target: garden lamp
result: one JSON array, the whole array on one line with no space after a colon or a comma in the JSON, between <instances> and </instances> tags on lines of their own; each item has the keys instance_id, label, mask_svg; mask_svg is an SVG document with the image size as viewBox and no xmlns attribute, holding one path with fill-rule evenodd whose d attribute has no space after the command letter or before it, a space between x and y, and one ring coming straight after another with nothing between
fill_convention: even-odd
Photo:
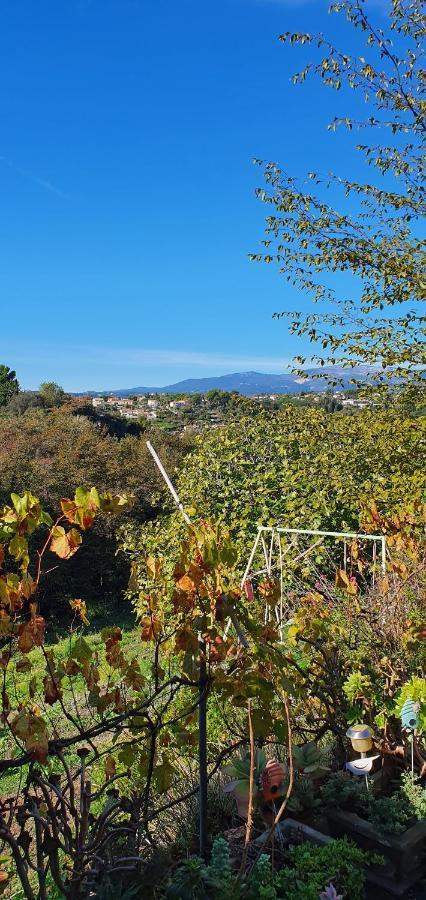
<instances>
[{"instance_id":1,"label":"garden lamp","mask_svg":"<svg viewBox=\"0 0 426 900\"><path fill-rule=\"evenodd\" d=\"M361 724L357 724L352 726L347 730L346 735L350 740L354 750L360 753L361 758L365 758L367 752L372 749L373 741L372 739L373 733L372 729L367 725Z\"/></svg>"},{"instance_id":2,"label":"garden lamp","mask_svg":"<svg viewBox=\"0 0 426 900\"><path fill-rule=\"evenodd\" d=\"M368 776L378 755L367 758L367 752L372 749L373 742L372 738L373 732L369 726L362 724L356 724L348 729L346 735L351 741L352 746L355 751L360 753L360 759L346 762L345 768L354 775L360 776L364 775L367 789L369 789Z\"/></svg>"}]
</instances>

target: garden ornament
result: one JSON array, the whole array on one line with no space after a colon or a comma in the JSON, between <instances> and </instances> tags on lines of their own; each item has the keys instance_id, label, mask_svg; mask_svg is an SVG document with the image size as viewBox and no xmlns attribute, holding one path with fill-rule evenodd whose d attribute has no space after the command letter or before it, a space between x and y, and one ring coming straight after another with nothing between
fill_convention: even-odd
<instances>
[{"instance_id":1,"label":"garden ornament","mask_svg":"<svg viewBox=\"0 0 426 900\"><path fill-rule=\"evenodd\" d=\"M261 780L261 788L264 802L273 802L284 793L284 783L287 773L286 767L275 759L270 759L266 765L262 773Z\"/></svg>"},{"instance_id":2,"label":"garden ornament","mask_svg":"<svg viewBox=\"0 0 426 900\"><path fill-rule=\"evenodd\" d=\"M411 732L411 772L412 780L414 780L414 731L419 727L419 714L420 704L409 698L404 702L402 707L400 717L403 729Z\"/></svg>"},{"instance_id":3,"label":"garden ornament","mask_svg":"<svg viewBox=\"0 0 426 900\"><path fill-rule=\"evenodd\" d=\"M415 702L408 698L404 703L402 707L400 716L403 729L413 731L417 729L419 724L419 715L420 704Z\"/></svg>"},{"instance_id":4,"label":"garden ornament","mask_svg":"<svg viewBox=\"0 0 426 900\"><path fill-rule=\"evenodd\" d=\"M352 726L347 730L346 735L350 740L354 750L360 753L362 758L364 758L367 751L371 749L373 743L372 739L373 733L372 729L367 725L361 724L357 724Z\"/></svg>"},{"instance_id":5,"label":"garden ornament","mask_svg":"<svg viewBox=\"0 0 426 900\"><path fill-rule=\"evenodd\" d=\"M367 752L373 747L373 731L368 725L360 724L355 724L347 730L346 735L350 740L354 750L360 753L360 758L352 761L347 762L345 767L351 774L365 777L367 789L369 789L368 779L368 775L372 768L374 762L378 757L378 755L367 757Z\"/></svg>"}]
</instances>

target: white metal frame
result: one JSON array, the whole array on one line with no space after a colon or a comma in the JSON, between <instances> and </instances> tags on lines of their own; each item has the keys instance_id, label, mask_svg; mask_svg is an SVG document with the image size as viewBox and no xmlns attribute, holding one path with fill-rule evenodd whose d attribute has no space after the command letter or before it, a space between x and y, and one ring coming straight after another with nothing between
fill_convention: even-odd
<instances>
[{"instance_id":1,"label":"white metal frame","mask_svg":"<svg viewBox=\"0 0 426 900\"><path fill-rule=\"evenodd\" d=\"M381 571L383 576L386 571L386 538L384 534L374 535L359 533L326 531L314 529L302 529L272 526L259 526L257 534L241 583L243 588L249 574L260 541L262 544L264 553L266 568L252 573L253 576L259 574L271 574L271 568L274 540L277 535L278 552L281 563L283 554L280 536L282 534L309 535L320 538L297 557L299 559L313 551L322 542L325 537L334 537L343 540L344 554L345 560L347 549L346 539L372 541L381 546ZM271 534L270 546L268 551L264 537L265 533Z\"/></svg>"},{"instance_id":2,"label":"white metal frame","mask_svg":"<svg viewBox=\"0 0 426 900\"><path fill-rule=\"evenodd\" d=\"M307 536L312 538L312 543L306 548L300 551L293 559L293 563L305 558L329 537L343 540L343 564L346 571L347 559L347 540L353 540L368 541L373 543L373 567L377 560L377 547L380 546L380 568L383 576L386 571L386 559L387 551L385 535L381 534L368 535L364 533L327 531L316 529L302 529L273 526L258 526L258 531L241 582L241 589L244 589L246 582L257 576L264 575L271 577L273 568L279 568L280 590L280 601L275 607L274 611L278 626L281 632L283 622L284 602L283 568L284 556L288 554L297 542L297 536ZM264 566L252 572L252 565L259 547L263 550ZM294 539L283 549L281 538L285 535L293 535ZM265 604L265 623L270 619L271 611L269 604ZM273 567L274 548L276 553L277 562ZM372 579L374 585L375 573L373 568Z\"/></svg>"}]
</instances>

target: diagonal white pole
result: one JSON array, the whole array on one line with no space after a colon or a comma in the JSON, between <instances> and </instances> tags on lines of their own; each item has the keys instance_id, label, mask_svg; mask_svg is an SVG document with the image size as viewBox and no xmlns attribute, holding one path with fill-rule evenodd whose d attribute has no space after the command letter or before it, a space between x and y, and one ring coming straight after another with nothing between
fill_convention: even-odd
<instances>
[{"instance_id":1,"label":"diagonal white pole","mask_svg":"<svg viewBox=\"0 0 426 900\"><path fill-rule=\"evenodd\" d=\"M163 465L151 443L147 440L146 445L154 460L168 487L177 507L181 513L187 525L192 525L191 520L186 512L182 503ZM235 612L232 610L229 615L238 637L241 644L246 648L249 646L247 638L242 627L239 623Z\"/></svg>"},{"instance_id":2,"label":"diagonal white pole","mask_svg":"<svg viewBox=\"0 0 426 900\"><path fill-rule=\"evenodd\" d=\"M146 445L158 468L163 477L164 480L168 487L177 507L180 511L185 521L189 525L191 525L191 521L185 510L175 489L162 463L150 441L146 441Z\"/></svg>"}]
</instances>

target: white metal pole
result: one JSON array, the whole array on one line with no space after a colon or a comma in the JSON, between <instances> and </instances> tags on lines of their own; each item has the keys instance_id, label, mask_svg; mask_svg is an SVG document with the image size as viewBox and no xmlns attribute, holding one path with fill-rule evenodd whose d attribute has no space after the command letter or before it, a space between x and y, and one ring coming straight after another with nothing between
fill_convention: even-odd
<instances>
[{"instance_id":1,"label":"white metal pole","mask_svg":"<svg viewBox=\"0 0 426 900\"><path fill-rule=\"evenodd\" d=\"M178 495L168 475L155 450L149 441L146 442L147 447L164 479L171 493L177 507L181 513L186 523L190 526L192 523L182 504ZM241 644L246 648L249 646L246 636L242 627L239 623L234 610L230 614L230 620L231 620Z\"/></svg>"},{"instance_id":2,"label":"white metal pole","mask_svg":"<svg viewBox=\"0 0 426 900\"><path fill-rule=\"evenodd\" d=\"M262 529L258 528L258 532L247 564L241 583L241 589L243 589L253 561L257 548L261 535L261 530Z\"/></svg>"},{"instance_id":3,"label":"white metal pole","mask_svg":"<svg viewBox=\"0 0 426 900\"><path fill-rule=\"evenodd\" d=\"M146 441L146 445L165 481L174 500L177 507L180 511L185 521L189 525L191 525L191 521L185 510L183 505L164 467L150 441Z\"/></svg>"},{"instance_id":4,"label":"white metal pole","mask_svg":"<svg viewBox=\"0 0 426 900\"><path fill-rule=\"evenodd\" d=\"M385 576L386 572L386 539L384 535L383 535L381 539L381 559L382 575Z\"/></svg>"}]
</instances>

